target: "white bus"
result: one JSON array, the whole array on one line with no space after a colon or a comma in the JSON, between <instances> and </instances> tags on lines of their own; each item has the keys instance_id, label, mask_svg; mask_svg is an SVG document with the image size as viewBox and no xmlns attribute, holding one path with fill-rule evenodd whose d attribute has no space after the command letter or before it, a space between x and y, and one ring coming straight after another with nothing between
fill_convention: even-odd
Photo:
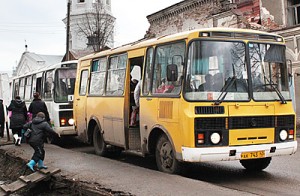
<instances>
[{"instance_id":1,"label":"white bus","mask_svg":"<svg viewBox=\"0 0 300 196\"><path fill-rule=\"evenodd\" d=\"M76 77L77 61L71 61L63 62L48 66L41 69L33 72L18 76L13 78L12 83L12 97L19 95L25 102L28 109L30 104L33 99L33 93L39 92L42 100L46 103L49 113L51 125L56 132L62 136L72 136L77 135L73 125L73 98L75 81Z\"/></svg>"}]
</instances>

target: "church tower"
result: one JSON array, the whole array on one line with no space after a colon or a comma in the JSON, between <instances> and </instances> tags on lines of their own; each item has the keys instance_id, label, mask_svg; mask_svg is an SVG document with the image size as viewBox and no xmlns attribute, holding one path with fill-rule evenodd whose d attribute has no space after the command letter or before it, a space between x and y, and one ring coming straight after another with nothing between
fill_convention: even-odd
<instances>
[{"instance_id":1,"label":"church tower","mask_svg":"<svg viewBox=\"0 0 300 196\"><path fill-rule=\"evenodd\" d=\"M100 31L95 29L97 25L103 31L107 18L110 24L114 24L116 19L112 16L111 7L111 0L67 0L67 3L71 3L70 9L69 34L69 51L77 53L86 53L95 51L94 45L99 42L99 36L94 36ZM112 32L108 37L105 43L105 47L113 48L113 26L112 28ZM67 28L67 17L63 19L63 21ZM98 16L93 15L96 12L98 12Z\"/></svg>"}]
</instances>

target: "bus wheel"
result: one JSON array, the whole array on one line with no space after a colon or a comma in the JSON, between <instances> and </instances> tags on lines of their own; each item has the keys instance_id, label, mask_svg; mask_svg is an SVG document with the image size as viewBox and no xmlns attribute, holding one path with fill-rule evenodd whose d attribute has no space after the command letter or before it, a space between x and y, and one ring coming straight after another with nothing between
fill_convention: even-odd
<instances>
[{"instance_id":1,"label":"bus wheel","mask_svg":"<svg viewBox=\"0 0 300 196\"><path fill-rule=\"evenodd\" d=\"M240 160L241 165L247 170L250 171L260 171L266 168L267 168L271 161L271 157L265 157L267 158L254 159L244 160Z\"/></svg>"},{"instance_id":2,"label":"bus wheel","mask_svg":"<svg viewBox=\"0 0 300 196\"><path fill-rule=\"evenodd\" d=\"M95 152L97 155L104 156L107 154L107 150L106 143L104 141L102 133L101 134L100 130L98 126L95 126L93 134L93 141Z\"/></svg>"},{"instance_id":3,"label":"bus wheel","mask_svg":"<svg viewBox=\"0 0 300 196\"><path fill-rule=\"evenodd\" d=\"M170 142L166 136L167 135L162 135L159 139L157 143L155 152L156 162L158 169L163 172L173 174L178 174L180 171L180 164L176 158L175 157L175 152Z\"/></svg>"}]
</instances>

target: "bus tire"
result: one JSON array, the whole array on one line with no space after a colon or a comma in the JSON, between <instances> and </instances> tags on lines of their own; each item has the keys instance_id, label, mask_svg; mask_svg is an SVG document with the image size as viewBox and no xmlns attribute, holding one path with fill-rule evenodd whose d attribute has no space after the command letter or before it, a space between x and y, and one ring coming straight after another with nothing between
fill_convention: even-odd
<instances>
[{"instance_id":1,"label":"bus tire","mask_svg":"<svg viewBox=\"0 0 300 196\"><path fill-rule=\"evenodd\" d=\"M155 152L156 162L159 171L160 171L171 174L179 174L180 172L180 164L178 160L176 159L175 155L175 151L172 146L166 135L161 135L157 143Z\"/></svg>"},{"instance_id":2,"label":"bus tire","mask_svg":"<svg viewBox=\"0 0 300 196\"><path fill-rule=\"evenodd\" d=\"M99 127L97 126L95 126L93 134L93 143L95 151L96 154L101 156L105 156L107 153L107 147L102 134L100 131Z\"/></svg>"},{"instance_id":3,"label":"bus tire","mask_svg":"<svg viewBox=\"0 0 300 196\"><path fill-rule=\"evenodd\" d=\"M250 171L255 171L253 172L261 171L266 168L267 168L271 161L271 157L265 157L267 158L254 159L244 160L240 160L241 165L247 170Z\"/></svg>"}]
</instances>

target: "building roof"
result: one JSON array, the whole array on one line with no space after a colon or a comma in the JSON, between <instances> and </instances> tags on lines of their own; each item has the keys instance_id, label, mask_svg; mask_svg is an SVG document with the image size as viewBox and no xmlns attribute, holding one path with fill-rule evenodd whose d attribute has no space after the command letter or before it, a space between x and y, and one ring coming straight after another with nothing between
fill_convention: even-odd
<instances>
[{"instance_id":1,"label":"building roof","mask_svg":"<svg viewBox=\"0 0 300 196\"><path fill-rule=\"evenodd\" d=\"M47 66L61 62L63 58L63 55L48 55L38 54L26 51L26 52L23 53L17 66L16 71L13 75L18 75L26 73L29 73L35 70L40 69Z\"/></svg>"}]
</instances>

